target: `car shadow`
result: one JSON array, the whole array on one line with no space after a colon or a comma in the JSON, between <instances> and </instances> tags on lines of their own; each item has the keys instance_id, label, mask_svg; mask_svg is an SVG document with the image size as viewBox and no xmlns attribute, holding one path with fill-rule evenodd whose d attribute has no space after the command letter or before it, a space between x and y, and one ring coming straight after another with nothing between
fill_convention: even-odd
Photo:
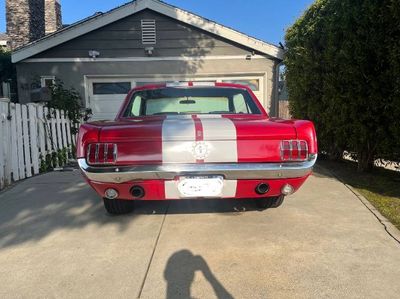
<instances>
[{"instance_id":1,"label":"car shadow","mask_svg":"<svg viewBox=\"0 0 400 299\"><path fill-rule=\"evenodd\" d=\"M39 241L53 232L60 230L83 228L89 225L105 226L110 225L116 226L122 232L126 230L132 222L143 215L181 214L218 213L222 215L239 215L244 212L257 210L254 200L235 200L219 199L163 201L136 201L136 210L131 214L120 216L112 216L107 214L99 197L88 185L82 177L79 171L71 172L54 172L41 175L19 182L12 187L0 193L0 249L22 243Z\"/></svg>"},{"instance_id":2,"label":"car shadow","mask_svg":"<svg viewBox=\"0 0 400 299\"><path fill-rule=\"evenodd\" d=\"M254 199L242 199L238 200L232 199L186 199L182 200L171 200L149 201L136 201L134 214L143 214L147 215L154 214L165 214L168 208L168 214L193 214L210 213L233 214L237 214L250 211L256 211L257 209Z\"/></svg>"}]
</instances>

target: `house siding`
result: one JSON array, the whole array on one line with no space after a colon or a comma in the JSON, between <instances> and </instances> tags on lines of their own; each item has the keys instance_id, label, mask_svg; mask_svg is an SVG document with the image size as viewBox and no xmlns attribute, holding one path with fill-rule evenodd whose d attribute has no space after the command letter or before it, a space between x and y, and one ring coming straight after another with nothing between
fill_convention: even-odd
<instances>
[{"instance_id":1,"label":"house siding","mask_svg":"<svg viewBox=\"0 0 400 299\"><path fill-rule=\"evenodd\" d=\"M39 54L30 58L88 58L88 51L93 50L100 52L100 58L146 57L144 49L146 46L141 44L141 34L140 23L141 19L155 19L157 23L157 43L153 57L200 57L199 60L125 61L63 62L21 62L17 64L20 102L28 102L30 98L30 91L39 80L40 76L54 76L63 81L66 87L74 87L81 94L84 104L86 103L85 78L89 76L125 76L143 78L190 78L205 76L255 75L264 77L264 98L260 100L266 109L273 115L277 112L274 86L276 79L275 68L279 61L264 55L265 58L246 60L245 56L254 51L245 47L151 11L146 10L101 28ZM233 56L241 55L240 59L206 60L201 57L220 56Z\"/></svg>"},{"instance_id":2,"label":"house siding","mask_svg":"<svg viewBox=\"0 0 400 299\"><path fill-rule=\"evenodd\" d=\"M145 10L99 29L79 37L73 40L36 55L35 58L57 58L61 57L68 58L88 57L88 51L95 50L101 53L100 58L133 57L141 57L145 56L144 49L146 46L142 44L141 37L141 19L152 19L156 20L157 36L157 41L155 48L154 57L174 56L193 56L216 55L245 55L251 53L252 50L231 42L228 42L217 36L213 36L209 33L205 33L200 30L170 18L149 10Z\"/></svg>"}]
</instances>

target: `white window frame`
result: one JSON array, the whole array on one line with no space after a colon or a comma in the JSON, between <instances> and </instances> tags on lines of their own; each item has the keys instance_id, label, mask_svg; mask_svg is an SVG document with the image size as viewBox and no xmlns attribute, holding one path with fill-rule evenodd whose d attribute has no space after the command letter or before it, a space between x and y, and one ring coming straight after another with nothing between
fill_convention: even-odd
<instances>
[{"instance_id":1,"label":"white window frame","mask_svg":"<svg viewBox=\"0 0 400 299\"><path fill-rule=\"evenodd\" d=\"M41 87L43 87L41 88L46 87L46 80L52 80L52 81L54 85L56 77L54 76L42 76L40 77L41 83Z\"/></svg>"}]
</instances>

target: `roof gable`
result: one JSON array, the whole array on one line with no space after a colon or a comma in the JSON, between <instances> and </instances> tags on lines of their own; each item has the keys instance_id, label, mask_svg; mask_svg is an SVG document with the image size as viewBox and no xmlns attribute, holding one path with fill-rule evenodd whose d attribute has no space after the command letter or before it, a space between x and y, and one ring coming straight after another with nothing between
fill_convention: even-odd
<instances>
[{"instance_id":1,"label":"roof gable","mask_svg":"<svg viewBox=\"0 0 400 299\"><path fill-rule=\"evenodd\" d=\"M265 56L259 52L244 46L166 16L149 9L144 10L85 34L35 55L25 60L26 62L49 61L60 62L63 58L70 61L78 59L81 61L94 61L88 55L89 51L96 50L99 54L95 61L109 61L109 59L120 59L125 61L129 58L135 59L144 58L149 60L160 59L165 60L175 58L181 59L200 58L203 60L207 58L221 56L225 57L232 56L244 58L252 52L255 54L252 58L265 58ZM141 24L143 20L153 20L157 26L156 40L156 44L149 46L154 48L151 57L147 56L144 50L148 45L143 45Z\"/></svg>"},{"instance_id":2,"label":"roof gable","mask_svg":"<svg viewBox=\"0 0 400 299\"><path fill-rule=\"evenodd\" d=\"M283 60L283 50L276 46L248 36L244 34L191 13L157 0L137 0L114 9L106 13L98 14L40 39L15 50L12 55L12 61L15 63L23 60L78 37L134 14L144 10L149 9L192 26L234 42L255 50L278 60Z\"/></svg>"}]
</instances>

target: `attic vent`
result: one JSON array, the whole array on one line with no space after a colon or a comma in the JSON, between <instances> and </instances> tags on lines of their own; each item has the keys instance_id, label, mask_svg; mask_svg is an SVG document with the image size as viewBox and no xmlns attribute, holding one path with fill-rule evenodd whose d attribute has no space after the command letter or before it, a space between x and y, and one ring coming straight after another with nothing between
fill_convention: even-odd
<instances>
[{"instance_id":1,"label":"attic vent","mask_svg":"<svg viewBox=\"0 0 400 299\"><path fill-rule=\"evenodd\" d=\"M145 19L141 20L142 38L142 44L147 45L152 45L156 44L156 22L157 21L148 19L144 20Z\"/></svg>"}]
</instances>

